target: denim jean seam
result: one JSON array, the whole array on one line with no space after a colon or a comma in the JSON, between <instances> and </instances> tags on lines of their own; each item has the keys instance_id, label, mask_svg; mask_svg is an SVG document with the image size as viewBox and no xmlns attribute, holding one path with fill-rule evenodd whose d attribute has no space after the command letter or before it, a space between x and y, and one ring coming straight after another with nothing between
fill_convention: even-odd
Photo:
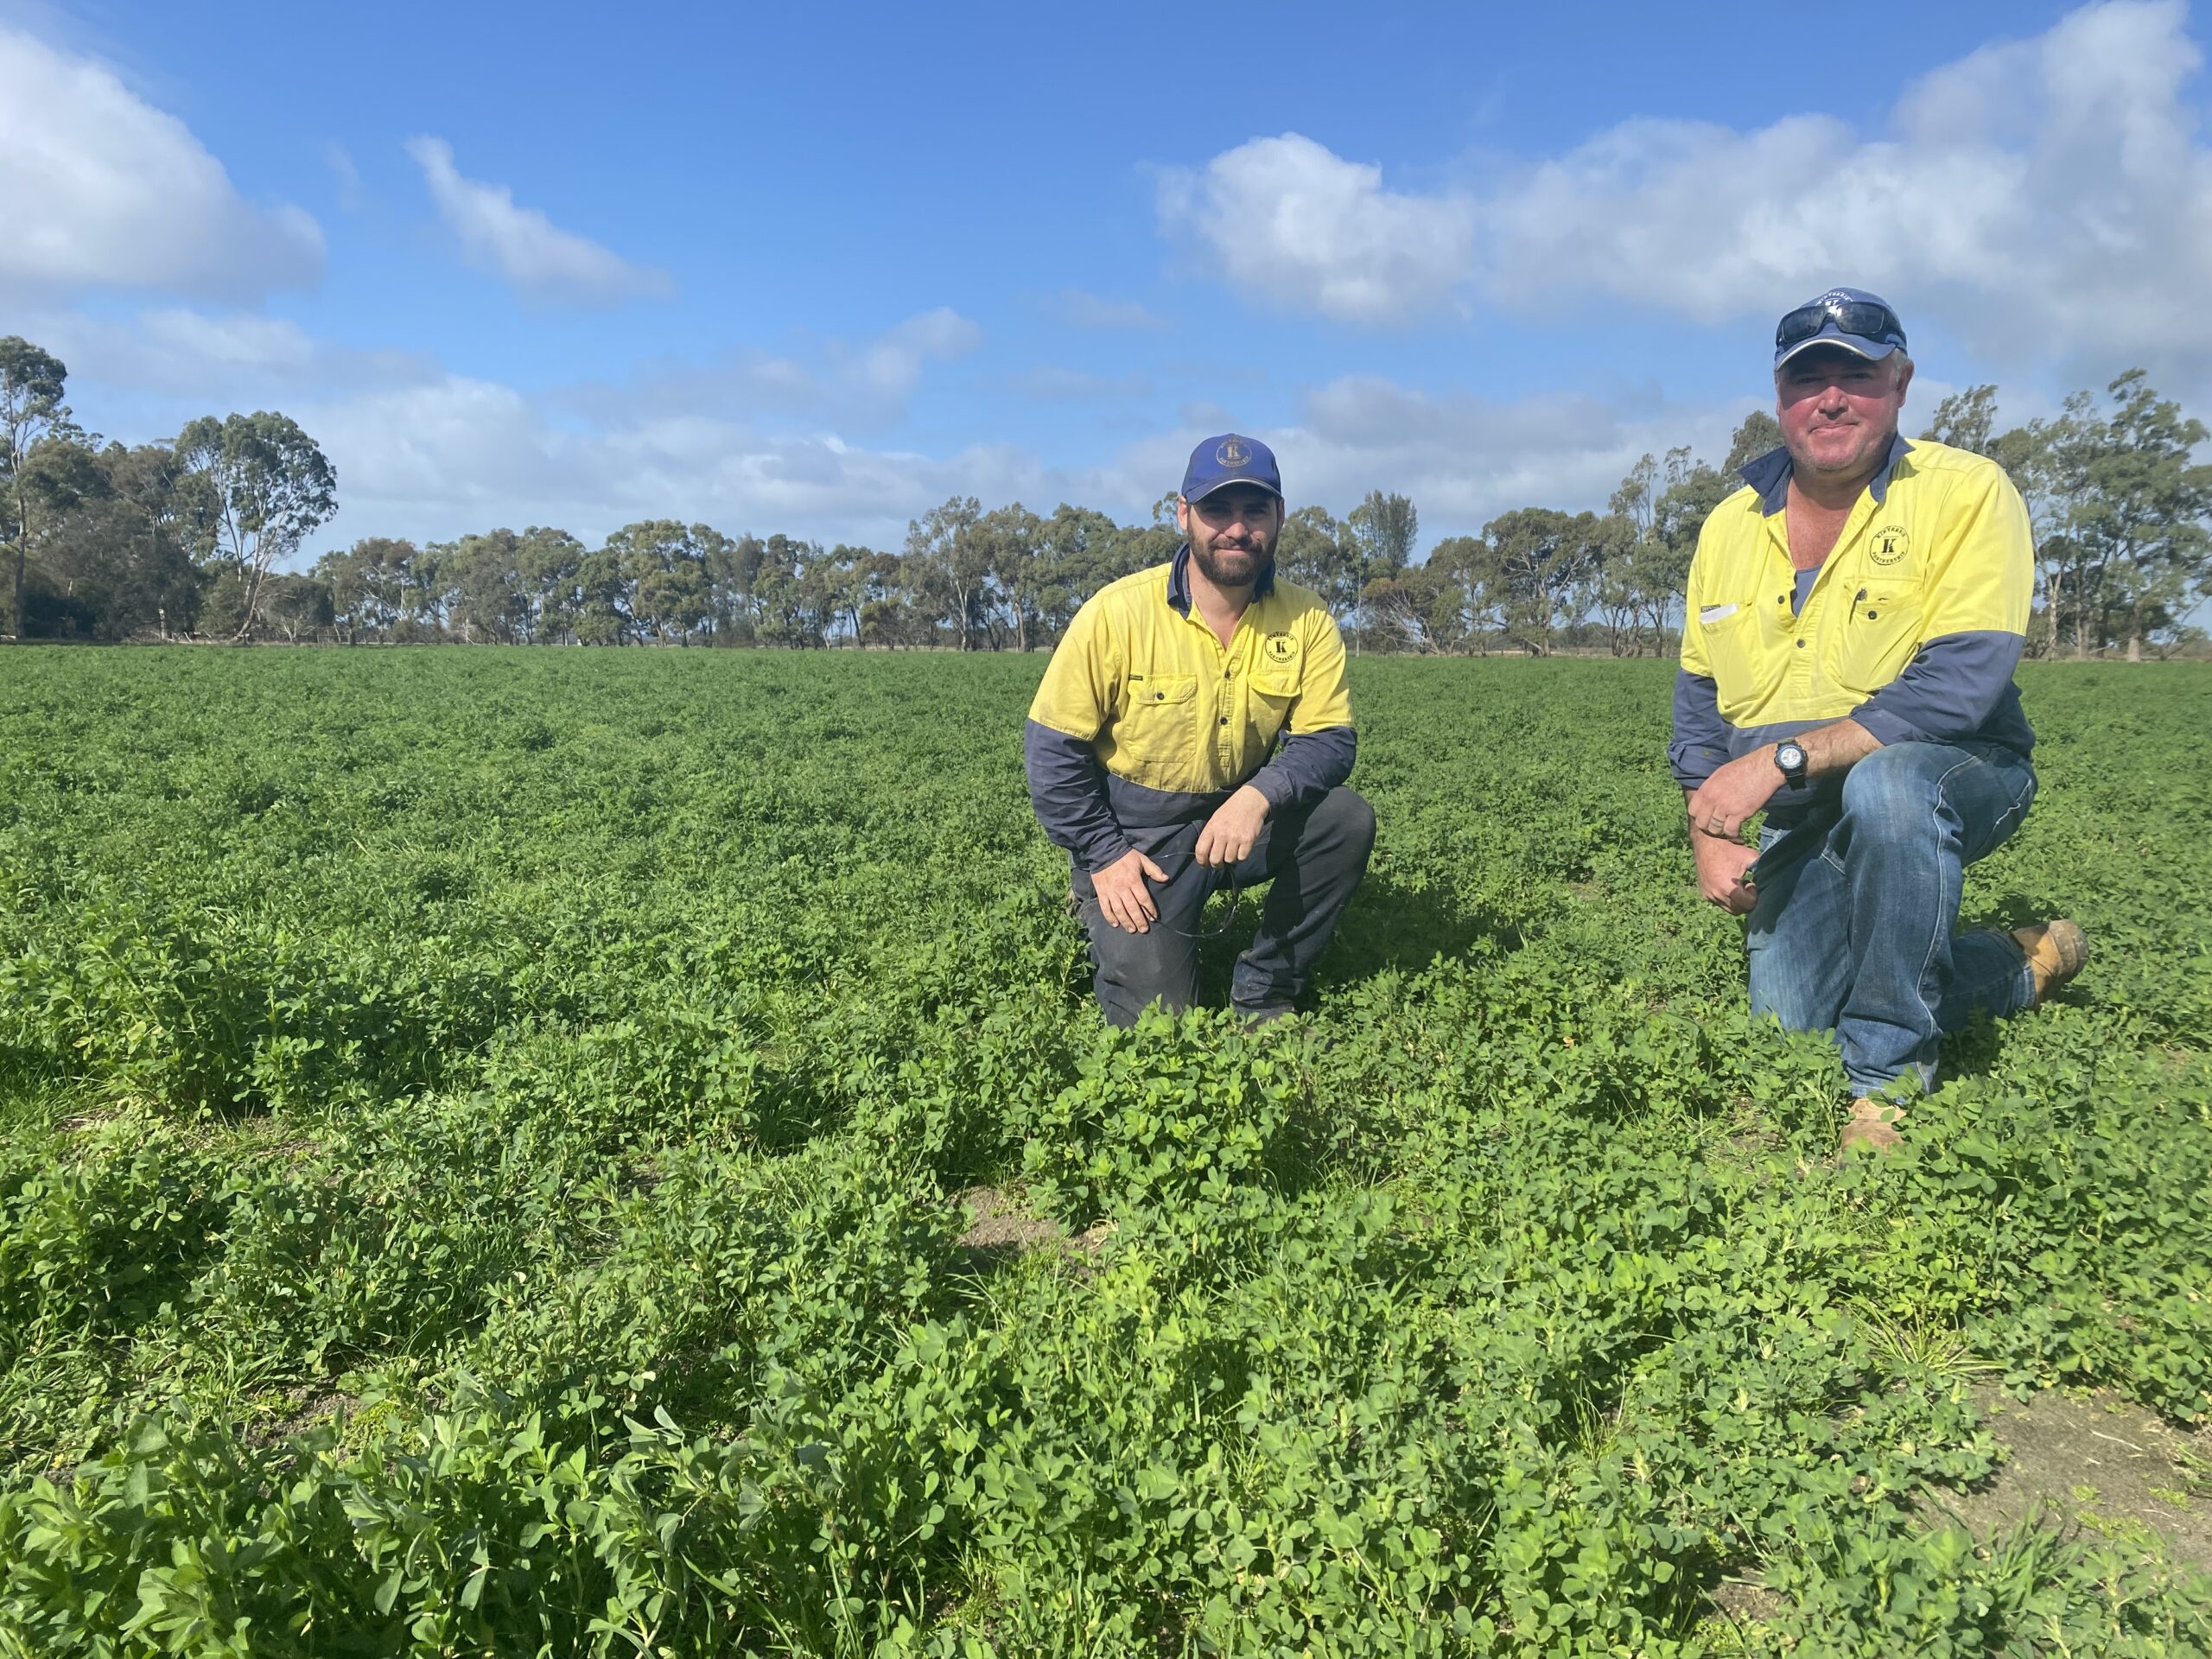
<instances>
[{"instance_id":1,"label":"denim jean seam","mask_svg":"<svg viewBox=\"0 0 2212 1659\"><path fill-rule=\"evenodd\" d=\"M1940 1052L1941 1022L1935 1007L1927 1001L1926 978L1936 944L1948 938L1956 920L1955 913L1947 918L1939 912L1935 918L1936 929L1929 936L1921 969L1915 977L1913 991L1927 1016L1928 1026L1936 1031L1935 1042ZM1969 753L1966 759L1946 769L1935 781L1931 818L1940 833L1940 813L1947 804L1947 788L1949 779L1959 772L1974 765L1987 764L1981 757ZM1933 1062L1916 1062L1923 1071L1923 1084L1932 1087ZM1937 874L1940 886L1942 862L1939 850Z\"/></svg>"},{"instance_id":2,"label":"denim jean seam","mask_svg":"<svg viewBox=\"0 0 2212 1659\"><path fill-rule=\"evenodd\" d=\"M2031 770L2027 780L2016 795L2012 804L1995 821L1985 848L1974 862L2003 845L2007 836L2006 825L2021 823L2037 790L2037 780Z\"/></svg>"}]
</instances>

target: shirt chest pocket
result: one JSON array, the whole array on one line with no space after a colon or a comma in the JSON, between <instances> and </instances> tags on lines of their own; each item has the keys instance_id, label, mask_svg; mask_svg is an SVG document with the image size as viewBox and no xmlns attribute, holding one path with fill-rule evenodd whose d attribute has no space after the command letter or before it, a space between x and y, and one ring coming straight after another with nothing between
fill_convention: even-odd
<instances>
[{"instance_id":1,"label":"shirt chest pocket","mask_svg":"<svg viewBox=\"0 0 2212 1659\"><path fill-rule=\"evenodd\" d=\"M1707 607L1700 612L1700 625L1707 657L1725 713L1751 697L1761 677L1757 660L1761 643L1758 606L1753 601Z\"/></svg>"},{"instance_id":2,"label":"shirt chest pocket","mask_svg":"<svg viewBox=\"0 0 2212 1659\"><path fill-rule=\"evenodd\" d=\"M1255 672L1248 681L1248 708L1249 721L1262 744L1271 744L1284 728L1299 693L1298 677L1294 672L1265 670Z\"/></svg>"},{"instance_id":3,"label":"shirt chest pocket","mask_svg":"<svg viewBox=\"0 0 2212 1659\"><path fill-rule=\"evenodd\" d=\"M1114 732L1121 771L1134 780L1156 788L1181 789L1194 787L1188 777L1196 753L1198 704L1197 677L1190 675L1132 676L1125 683L1125 704Z\"/></svg>"},{"instance_id":4,"label":"shirt chest pocket","mask_svg":"<svg viewBox=\"0 0 2212 1659\"><path fill-rule=\"evenodd\" d=\"M1840 607L1826 620L1824 655L1829 676L1840 689L1860 696L1869 696L1895 679L1914 656L1921 641L1924 613L1923 588L1916 576L1864 569L1840 585L1833 601Z\"/></svg>"},{"instance_id":5,"label":"shirt chest pocket","mask_svg":"<svg viewBox=\"0 0 2212 1659\"><path fill-rule=\"evenodd\" d=\"M1198 682L1196 676L1166 676L1133 677L1126 683L1127 717L1137 720L1152 714L1172 715L1179 710L1187 712L1196 697Z\"/></svg>"}]
</instances>

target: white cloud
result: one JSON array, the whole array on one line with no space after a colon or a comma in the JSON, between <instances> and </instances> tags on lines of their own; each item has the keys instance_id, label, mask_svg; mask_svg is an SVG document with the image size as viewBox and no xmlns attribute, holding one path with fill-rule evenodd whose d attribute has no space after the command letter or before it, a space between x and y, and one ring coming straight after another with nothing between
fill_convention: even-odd
<instances>
[{"instance_id":1,"label":"white cloud","mask_svg":"<svg viewBox=\"0 0 2212 1659\"><path fill-rule=\"evenodd\" d=\"M2212 352L2212 322L2202 298L2212 284L2212 162L2181 88L2202 61L2178 0L2085 7L2033 40L1993 45L1921 78L1898 100L1885 135L1866 137L1834 118L1801 115L1748 133L1681 122L1631 122L1537 168L1484 206L1486 287L1503 301L1530 308L1574 288L1668 307L1707 321L1766 313L1840 280L1885 290L1908 316L1935 315L1993 359Z\"/></svg>"},{"instance_id":2,"label":"white cloud","mask_svg":"<svg viewBox=\"0 0 2212 1659\"><path fill-rule=\"evenodd\" d=\"M581 304L611 304L633 298L665 298L674 294L674 283L665 271L634 264L589 238L559 228L542 212L517 205L510 188L468 178L458 172L450 144L436 137L423 136L408 140L407 151L418 164L442 219L458 239L464 259L471 266L499 276L527 297L543 302Z\"/></svg>"},{"instance_id":3,"label":"white cloud","mask_svg":"<svg viewBox=\"0 0 2212 1659\"><path fill-rule=\"evenodd\" d=\"M1408 495L1421 510L1424 545L1451 533L1473 532L1504 510L1531 505L1603 511L1607 498L1641 455L1685 443L1716 462L1726 453L1732 430L1757 400L1713 409L1669 404L1648 388L1611 400L1580 394L1546 394L1509 402L1463 394L1435 395L1376 376L1343 377L1301 393L1294 421L1272 424L1251 422L1234 410L1201 405L1183 410L1179 429L1148 435L1128 447L1108 467L1077 475L1072 486L1088 492L1068 498L1126 512L1142 509L1179 479L1193 443L1227 427L1254 433L1275 449L1292 508L1318 503L1341 515L1375 488Z\"/></svg>"},{"instance_id":4,"label":"white cloud","mask_svg":"<svg viewBox=\"0 0 2212 1659\"><path fill-rule=\"evenodd\" d=\"M942 455L855 445L831 433L772 434L744 421L701 415L642 416L580 429L550 420L540 404L511 387L451 375L300 410L340 473L343 513L323 539L340 543L369 533L442 539L499 524L559 524L589 539L638 518L675 517L741 529L895 547L906 520L953 494L976 494L988 506L1020 499L1040 512L1067 499L1138 522L1179 478L1193 442L1228 423L1219 413L1139 439L1096 467L1056 467L1012 445L971 445ZM1309 391L1291 423L1246 425L1277 449L1294 505L1317 502L1344 513L1371 488L1403 492L1421 507L1426 540L1476 529L1501 511L1529 505L1599 508L1639 455L1686 442L1716 458L1748 408L1689 409L1639 393L1612 402L1568 394L1503 404L1472 397L1435 397L1376 378L1355 376Z\"/></svg>"},{"instance_id":5,"label":"white cloud","mask_svg":"<svg viewBox=\"0 0 2212 1659\"><path fill-rule=\"evenodd\" d=\"M358 168L346 147L334 139L325 145L323 154L325 162L335 182L340 207L346 212L357 211L361 201L362 181Z\"/></svg>"},{"instance_id":6,"label":"white cloud","mask_svg":"<svg viewBox=\"0 0 2212 1659\"><path fill-rule=\"evenodd\" d=\"M912 391L926 362L954 359L975 349L983 338L979 326L949 308L941 306L901 322L844 362L846 375L883 397L902 400Z\"/></svg>"},{"instance_id":7,"label":"white cloud","mask_svg":"<svg viewBox=\"0 0 2212 1659\"><path fill-rule=\"evenodd\" d=\"M1605 297L1712 322L1761 319L1839 280L1887 292L1907 318L1938 320L1993 365L2046 362L2202 365L2212 352L2212 160L2183 88L2202 63L2180 0L2121 1L2078 9L2037 38L1990 46L1925 75L1905 89L1882 129L1867 132L1834 115L1803 112L1751 130L1684 120L1633 119L1486 183L1416 195L1384 190L1379 168L1351 163L1297 134L1255 140L1162 182L1163 224L1198 245L1224 278L1275 302L1357 322L1401 322L1449 312L1472 294L1522 313L1560 309Z\"/></svg>"},{"instance_id":8,"label":"white cloud","mask_svg":"<svg viewBox=\"0 0 2212 1659\"><path fill-rule=\"evenodd\" d=\"M315 220L296 207L257 207L240 198L222 166L177 118L145 103L105 66L0 24L0 291L33 296L93 288L151 289L220 300L241 300L318 279L324 253L321 233Z\"/></svg>"},{"instance_id":9,"label":"white cloud","mask_svg":"<svg viewBox=\"0 0 2212 1659\"><path fill-rule=\"evenodd\" d=\"M197 365L290 377L307 372L314 362L317 353L307 332L289 320L247 315L212 316L179 307L145 312L139 320L145 344Z\"/></svg>"},{"instance_id":10,"label":"white cloud","mask_svg":"<svg viewBox=\"0 0 2212 1659\"><path fill-rule=\"evenodd\" d=\"M1361 323L1393 323L1451 308L1467 271L1473 245L1473 215L1466 200L1451 195L1416 196L1383 189L1381 168L1349 162L1302 135L1256 138L1215 157L1202 171L1168 168L1159 181L1158 210L1164 228L1195 242L1225 283L1276 304Z\"/></svg>"},{"instance_id":11,"label":"white cloud","mask_svg":"<svg viewBox=\"0 0 2212 1659\"><path fill-rule=\"evenodd\" d=\"M256 407L308 394L333 397L360 388L417 382L431 369L419 355L404 351L351 349L316 340L293 321L245 312L209 312L167 305L120 318L91 315L80 311L33 311L22 320L27 332L66 362L79 415L104 428L118 419L143 438L174 429L184 416L226 407Z\"/></svg>"},{"instance_id":12,"label":"white cloud","mask_svg":"<svg viewBox=\"0 0 2212 1659\"><path fill-rule=\"evenodd\" d=\"M1166 325L1139 302L1105 298L1073 286L1062 289L1051 302L1053 312L1071 326L1089 329L1112 330L1157 330Z\"/></svg>"},{"instance_id":13,"label":"white cloud","mask_svg":"<svg viewBox=\"0 0 2212 1659\"><path fill-rule=\"evenodd\" d=\"M1276 449L1294 498L1325 501L1341 512L1373 488L1404 493L1415 501L1430 539L1451 528L1471 531L1503 511L1529 505L1598 510L1641 455L1685 443L1716 462L1726 453L1732 429L1755 404L1748 396L1737 406L1716 409L1669 405L1655 394L1637 391L1613 402L1586 394L1543 394L1506 403L1467 394L1434 395L1373 376L1351 376L1315 388L1303 397L1298 423L1282 432Z\"/></svg>"},{"instance_id":14,"label":"white cloud","mask_svg":"<svg viewBox=\"0 0 2212 1659\"><path fill-rule=\"evenodd\" d=\"M883 426L902 418L927 366L965 356L981 345L983 332L975 322L942 306L901 321L873 340L857 342L835 339L814 342L798 353L743 349L703 362L670 359L647 362L624 385L595 384L567 389L557 394L563 402L592 419L642 419L657 415L691 414L751 420L765 415L805 416L862 428Z\"/></svg>"},{"instance_id":15,"label":"white cloud","mask_svg":"<svg viewBox=\"0 0 2212 1659\"><path fill-rule=\"evenodd\" d=\"M512 387L454 375L300 409L298 418L322 445L341 477L341 514L319 539L326 546L377 533L438 540L498 525L559 524L592 540L637 518L666 516L712 523L733 532L751 529L895 547L907 518L956 493L980 493L996 502L1039 493L1048 474L1033 458L1005 447L972 446L945 457L855 446L832 434L769 434L746 422L705 415L664 415L606 422L583 429L550 420L542 406Z\"/></svg>"}]
</instances>

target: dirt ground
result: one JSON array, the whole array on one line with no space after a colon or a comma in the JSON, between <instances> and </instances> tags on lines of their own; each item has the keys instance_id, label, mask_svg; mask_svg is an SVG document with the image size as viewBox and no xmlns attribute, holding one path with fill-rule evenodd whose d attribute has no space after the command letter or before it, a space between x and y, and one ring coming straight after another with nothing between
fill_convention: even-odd
<instances>
[{"instance_id":1,"label":"dirt ground","mask_svg":"<svg viewBox=\"0 0 2212 1659\"><path fill-rule=\"evenodd\" d=\"M2141 1408L2104 1392L2046 1391L2024 1404L1992 1391L1977 1399L2010 1456L1993 1478L1972 1491L1944 1495L1930 1503L1930 1521L1953 1516L1983 1541L2040 1510L2055 1522L2130 1537L2138 1528L2161 1542L2165 1559L2212 1572L2212 1433L2175 1428Z\"/></svg>"},{"instance_id":2,"label":"dirt ground","mask_svg":"<svg viewBox=\"0 0 2212 1659\"><path fill-rule=\"evenodd\" d=\"M960 1236L957 1243L971 1251L1018 1255L1038 1249L1055 1248L1087 1256L1095 1254L1114 1225L1103 1220L1071 1237L1058 1220L1037 1214L1021 1194L988 1185L971 1188L959 1196L970 1212L970 1225Z\"/></svg>"}]
</instances>

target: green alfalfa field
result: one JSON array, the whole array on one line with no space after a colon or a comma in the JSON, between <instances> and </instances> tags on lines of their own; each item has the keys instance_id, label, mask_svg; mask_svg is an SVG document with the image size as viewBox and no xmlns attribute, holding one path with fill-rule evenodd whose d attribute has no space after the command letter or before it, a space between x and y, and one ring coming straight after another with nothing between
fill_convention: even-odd
<instances>
[{"instance_id":1,"label":"green alfalfa field","mask_svg":"<svg viewBox=\"0 0 2212 1659\"><path fill-rule=\"evenodd\" d=\"M2212 667L2034 664L2022 673L2044 787L2024 832L1969 875L1970 920L2079 917L2098 954L2055 1006L1957 1039L1899 1156L1837 1164L1841 1077L1827 1047L1746 1019L1737 925L1697 899L1663 755L1670 668L1658 662L1359 660L1353 677L1378 852L1302 1020L1250 1033L1210 1013L1111 1033L1090 1008L1063 860L1033 823L1020 770L1020 721L1043 656L481 650L0 653L0 1653L17 1655L2203 1654L2212 1648L2203 1420L2212 1400ZM2090 1465L2061 1501L1993 1512L2007 1416L2067 1400L2164 1447L2149 1509L2115 1514ZM1208 964L1218 999L1250 906Z\"/></svg>"}]
</instances>

